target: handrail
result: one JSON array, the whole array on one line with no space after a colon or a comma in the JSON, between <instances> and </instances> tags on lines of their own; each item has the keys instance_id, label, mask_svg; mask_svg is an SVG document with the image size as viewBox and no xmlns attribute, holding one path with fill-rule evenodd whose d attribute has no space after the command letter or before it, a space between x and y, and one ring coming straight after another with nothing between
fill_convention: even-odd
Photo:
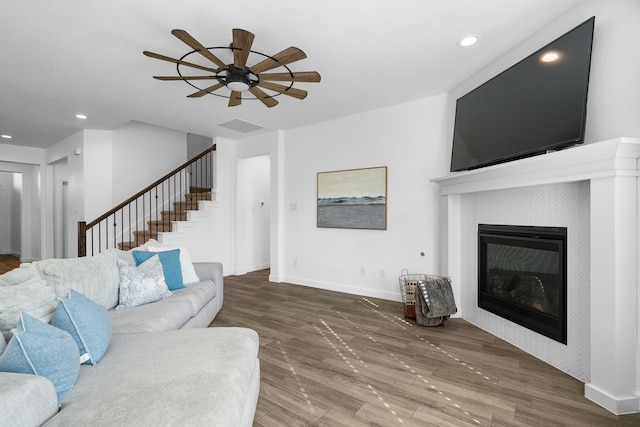
<instances>
[{"instance_id":1,"label":"handrail","mask_svg":"<svg viewBox=\"0 0 640 427\"><path fill-rule=\"evenodd\" d=\"M208 154L209 152L217 150L215 144L202 153L178 167L164 176L129 198L101 216L90 222L86 226L87 229L91 228L95 225L129 204L136 199L155 188L160 184L187 167Z\"/></svg>"},{"instance_id":2,"label":"handrail","mask_svg":"<svg viewBox=\"0 0 640 427\"><path fill-rule=\"evenodd\" d=\"M139 237L142 233L142 241L148 240L159 231L170 231L170 225L166 225L167 221L164 216L167 211L174 211L168 220L177 220L179 215L171 208L178 203L182 203L190 207L194 206L201 197L192 195L186 202L179 202L178 198L188 194L188 189L192 187L202 187L211 188L213 184L213 162L210 154L217 149L215 144L204 151L146 187L89 223L82 221L78 222L78 257L87 256L88 237L91 241L91 255L95 252L96 245L94 237L94 228L97 227L97 252L127 243L136 245L140 244ZM145 222L156 227L156 231L146 230ZM127 235L131 241L124 242ZM110 225L110 217L114 217ZM200 166L200 175L197 174Z\"/></svg>"}]
</instances>

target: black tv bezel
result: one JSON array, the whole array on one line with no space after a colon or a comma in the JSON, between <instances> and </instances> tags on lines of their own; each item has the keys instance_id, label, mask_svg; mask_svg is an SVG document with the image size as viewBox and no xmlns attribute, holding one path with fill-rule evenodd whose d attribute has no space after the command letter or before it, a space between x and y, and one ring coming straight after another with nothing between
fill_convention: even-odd
<instances>
[{"instance_id":1,"label":"black tv bezel","mask_svg":"<svg viewBox=\"0 0 640 427\"><path fill-rule=\"evenodd\" d=\"M456 111L454 120L453 137L450 162L450 172L459 172L477 169L524 158L544 154L550 151L555 151L584 143L586 124L587 106L592 54L593 38L595 23L595 15L588 19L563 34L539 49L483 83L456 100ZM516 68L525 61L537 56L542 52L566 36L584 25L591 25L590 38L586 75L585 88L582 101L582 113L580 131L579 137L568 140L541 145L533 149L529 149L521 151L515 151L509 155L502 156L461 167L454 168L453 162L454 158L456 127L458 120L458 103L466 97L499 78L504 74Z\"/></svg>"}]
</instances>

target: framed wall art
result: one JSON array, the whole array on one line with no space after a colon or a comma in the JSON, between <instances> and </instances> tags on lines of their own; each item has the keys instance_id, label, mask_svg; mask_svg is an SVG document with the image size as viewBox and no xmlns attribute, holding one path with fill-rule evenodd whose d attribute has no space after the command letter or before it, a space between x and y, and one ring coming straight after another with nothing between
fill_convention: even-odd
<instances>
[{"instance_id":1,"label":"framed wall art","mask_svg":"<svg viewBox=\"0 0 640 427\"><path fill-rule=\"evenodd\" d=\"M341 228L364 229L386 230L387 216L387 166L369 168L324 172L319 172L317 176L317 228Z\"/></svg>"}]
</instances>

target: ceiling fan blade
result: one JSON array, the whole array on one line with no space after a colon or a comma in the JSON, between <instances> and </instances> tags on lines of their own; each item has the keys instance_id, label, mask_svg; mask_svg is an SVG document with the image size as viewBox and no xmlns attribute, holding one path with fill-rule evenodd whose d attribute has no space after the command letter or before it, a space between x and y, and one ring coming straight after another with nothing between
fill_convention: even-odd
<instances>
[{"instance_id":1,"label":"ceiling fan blade","mask_svg":"<svg viewBox=\"0 0 640 427\"><path fill-rule=\"evenodd\" d=\"M271 97L263 91L256 86L253 86L248 90L266 106L270 108L278 104L278 101Z\"/></svg>"},{"instance_id":2,"label":"ceiling fan blade","mask_svg":"<svg viewBox=\"0 0 640 427\"><path fill-rule=\"evenodd\" d=\"M262 72L306 58L306 54L301 50L295 47L290 47L265 60L251 67L249 67L254 74L258 74Z\"/></svg>"},{"instance_id":3,"label":"ceiling fan blade","mask_svg":"<svg viewBox=\"0 0 640 427\"><path fill-rule=\"evenodd\" d=\"M241 29L232 29L233 37L233 42L232 42L234 62L234 66L241 69L245 67L248 57L250 53L252 44L254 39L254 34L248 31Z\"/></svg>"},{"instance_id":4,"label":"ceiling fan blade","mask_svg":"<svg viewBox=\"0 0 640 427\"><path fill-rule=\"evenodd\" d=\"M229 107L238 106L241 104L241 92L236 91L232 91L231 94L228 105Z\"/></svg>"},{"instance_id":5,"label":"ceiling fan blade","mask_svg":"<svg viewBox=\"0 0 640 427\"><path fill-rule=\"evenodd\" d=\"M189 46L195 50L199 51L200 54L206 58L220 67L225 68L228 66L214 55L205 47L194 38L190 34L183 30L178 29L174 29L171 33L176 37Z\"/></svg>"},{"instance_id":6,"label":"ceiling fan blade","mask_svg":"<svg viewBox=\"0 0 640 427\"><path fill-rule=\"evenodd\" d=\"M261 82L257 85L266 89L275 91L298 99L304 99L307 95L307 91L295 88L268 82Z\"/></svg>"},{"instance_id":7,"label":"ceiling fan blade","mask_svg":"<svg viewBox=\"0 0 640 427\"><path fill-rule=\"evenodd\" d=\"M218 83L218 84L211 86L194 93L187 96L187 97L192 98L201 97L218 89L225 86L223 83Z\"/></svg>"},{"instance_id":8,"label":"ceiling fan blade","mask_svg":"<svg viewBox=\"0 0 640 427\"><path fill-rule=\"evenodd\" d=\"M218 70L211 68L206 67L188 62L176 59L166 56L148 51L144 51L143 54L146 56L156 59L164 60L165 61L190 67L195 68L214 73L218 73Z\"/></svg>"},{"instance_id":9,"label":"ceiling fan blade","mask_svg":"<svg viewBox=\"0 0 640 427\"><path fill-rule=\"evenodd\" d=\"M217 76L153 76L153 78L164 81L190 80L204 80L217 79Z\"/></svg>"},{"instance_id":10,"label":"ceiling fan blade","mask_svg":"<svg viewBox=\"0 0 640 427\"><path fill-rule=\"evenodd\" d=\"M314 71L310 72L305 72L283 73L274 73L260 74L259 76L261 80L276 81L299 82L320 82L321 78L319 73Z\"/></svg>"}]
</instances>

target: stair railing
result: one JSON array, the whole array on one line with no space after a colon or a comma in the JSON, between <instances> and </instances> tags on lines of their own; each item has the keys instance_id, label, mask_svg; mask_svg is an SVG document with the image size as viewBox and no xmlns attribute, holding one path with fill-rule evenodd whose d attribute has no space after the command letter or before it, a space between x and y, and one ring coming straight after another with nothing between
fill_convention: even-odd
<instances>
[{"instance_id":1,"label":"stair railing","mask_svg":"<svg viewBox=\"0 0 640 427\"><path fill-rule=\"evenodd\" d=\"M129 249L148 240L158 232L170 231L171 221L185 220L185 218L173 208L175 202L184 202L186 194L193 190L204 191L213 188L213 172L215 144L200 154L89 223L82 221L78 222L78 257L97 254L111 248ZM147 230L147 224L153 223L156 231ZM186 201L187 207L190 202L195 206L199 197L195 197L195 201Z\"/></svg>"}]
</instances>

